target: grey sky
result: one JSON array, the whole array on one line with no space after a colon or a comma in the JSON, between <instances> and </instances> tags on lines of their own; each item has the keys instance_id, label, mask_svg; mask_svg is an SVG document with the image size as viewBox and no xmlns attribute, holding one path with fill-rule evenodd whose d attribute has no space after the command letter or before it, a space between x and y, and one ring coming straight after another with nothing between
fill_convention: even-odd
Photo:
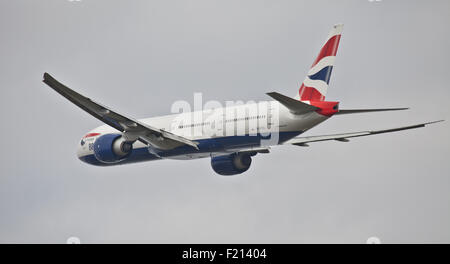
<instances>
[{"instance_id":1,"label":"grey sky","mask_svg":"<svg viewBox=\"0 0 450 264\"><path fill-rule=\"evenodd\" d=\"M358 139L350 143L328 142L311 144L310 148L278 147L270 155L256 155L249 171L238 177L220 177L212 171L209 160L152 162L108 168L93 167L82 163L75 157L75 148L83 134L101 124L41 83L42 75L46 70L73 88L117 110L137 118L168 114L173 101L183 99L192 101L194 92L202 92L205 100L267 100L266 92L277 91L293 97L333 23L345 23L345 28L327 99L341 101L341 108L410 106L410 111L335 117L308 132L309 135L383 128L449 118L450 2L446 0L427 1L385 0L376 4L363 0L331 1L136 1L88 0L73 2L62 0L1 0L0 5L0 79L1 95L0 242L64 243L69 236L78 236L82 242L217 243L364 243L368 237L375 236L388 243L450 242L450 157L449 121L418 130Z\"/></svg>"}]
</instances>

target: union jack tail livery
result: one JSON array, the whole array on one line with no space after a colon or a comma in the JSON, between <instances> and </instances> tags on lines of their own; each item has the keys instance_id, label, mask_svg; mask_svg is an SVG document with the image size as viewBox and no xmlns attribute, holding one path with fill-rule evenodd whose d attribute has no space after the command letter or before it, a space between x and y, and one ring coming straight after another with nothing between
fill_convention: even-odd
<instances>
[{"instance_id":1,"label":"union jack tail livery","mask_svg":"<svg viewBox=\"0 0 450 264\"><path fill-rule=\"evenodd\" d=\"M334 65L339 44L343 28L343 24L338 24L333 27L328 36L327 40L320 51L319 54L313 64L299 90L299 97L301 101L324 101L327 91L332 71Z\"/></svg>"}]
</instances>

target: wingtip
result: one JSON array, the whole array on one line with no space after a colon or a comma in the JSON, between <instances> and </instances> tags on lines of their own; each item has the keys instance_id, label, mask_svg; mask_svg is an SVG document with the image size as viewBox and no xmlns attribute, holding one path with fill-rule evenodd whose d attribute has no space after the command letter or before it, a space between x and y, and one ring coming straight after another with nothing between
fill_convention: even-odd
<instances>
[{"instance_id":1,"label":"wingtip","mask_svg":"<svg viewBox=\"0 0 450 264\"><path fill-rule=\"evenodd\" d=\"M436 120L438 121L433 121L425 123L425 125L428 125L438 123L446 121L444 120Z\"/></svg>"},{"instance_id":2,"label":"wingtip","mask_svg":"<svg viewBox=\"0 0 450 264\"><path fill-rule=\"evenodd\" d=\"M276 92L267 92L266 95L274 99L275 99L275 97L279 94Z\"/></svg>"},{"instance_id":3,"label":"wingtip","mask_svg":"<svg viewBox=\"0 0 450 264\"><path fill-rule=\"evenodd\" d=\"M387 111L396 111L409 110L412 108L408 107L400 107L398 108L387 108Z\"/></svg>"},{"instance_id":4,"label":"wingtip","mask_svg":"<svg viewBox=\"0 0 450 264\"><path fill-rule=\"evenodd\" d=\"M51 78L52 78L50 74L46 72L43 74L43 80L41 81L45 82L49 80Z\"/></svg>"}]
</instances>

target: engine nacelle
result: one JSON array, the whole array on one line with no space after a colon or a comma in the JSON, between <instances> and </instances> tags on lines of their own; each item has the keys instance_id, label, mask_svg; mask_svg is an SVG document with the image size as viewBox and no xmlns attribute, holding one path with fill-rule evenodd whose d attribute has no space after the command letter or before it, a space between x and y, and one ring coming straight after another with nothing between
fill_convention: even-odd
<instances>
[{"instance_id":1,"label":"engine nacelle","mask_svg":"<svg viewBox=\"0 0 450 264\"><path fill-rule=\"evenodd\" d=\"M116 163L124 159L130 155L132 151L132 142L126 142L123 137L119 134L106 134L99 137L95 140L93 145L94 153L95 158L101 162L106 163Z\"/></svg>"},{"instance_id":2,"label":"engine nacelle","mask_svg":"<svg viewBox=\"0 0 450 264\"><path fill-rule=\"evenodd\" d=\"M250 166L252 161L251 154L237 154L235 153L230 155L213 157L211 159L211 165L214 171L219 174L225 176L240 174L248 170Z\"/></svg>"}]
</instances>

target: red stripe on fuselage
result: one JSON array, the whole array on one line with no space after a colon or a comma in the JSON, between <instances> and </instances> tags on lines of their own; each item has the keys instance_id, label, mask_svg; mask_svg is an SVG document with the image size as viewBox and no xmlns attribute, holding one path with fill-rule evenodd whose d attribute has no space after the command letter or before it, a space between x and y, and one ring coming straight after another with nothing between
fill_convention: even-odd
<instances>
[{"instance_id":1,"label":"red stripe on fuselage","mask_svg":"<svg viewBox=\"0 0 450 264\"><path fill-rule=\"evenodd\" d=\"M101 134L99 133L90 133L86 134L83 138L87 138L97 136Z\"/></svg>"},{"instance_id":2,"label":"red stripe on fuselage","mask_svg":"<svg viewBox=\"0 0 450 264\"><path fill-rule=\"evenodd\" d=\"M311 67L314 67L322 58L330 56L336 56L340 40L341 35L336 35L332 37L331 37L327 42L322 48L318 56Z\"/></svg>"}]
</instances>

